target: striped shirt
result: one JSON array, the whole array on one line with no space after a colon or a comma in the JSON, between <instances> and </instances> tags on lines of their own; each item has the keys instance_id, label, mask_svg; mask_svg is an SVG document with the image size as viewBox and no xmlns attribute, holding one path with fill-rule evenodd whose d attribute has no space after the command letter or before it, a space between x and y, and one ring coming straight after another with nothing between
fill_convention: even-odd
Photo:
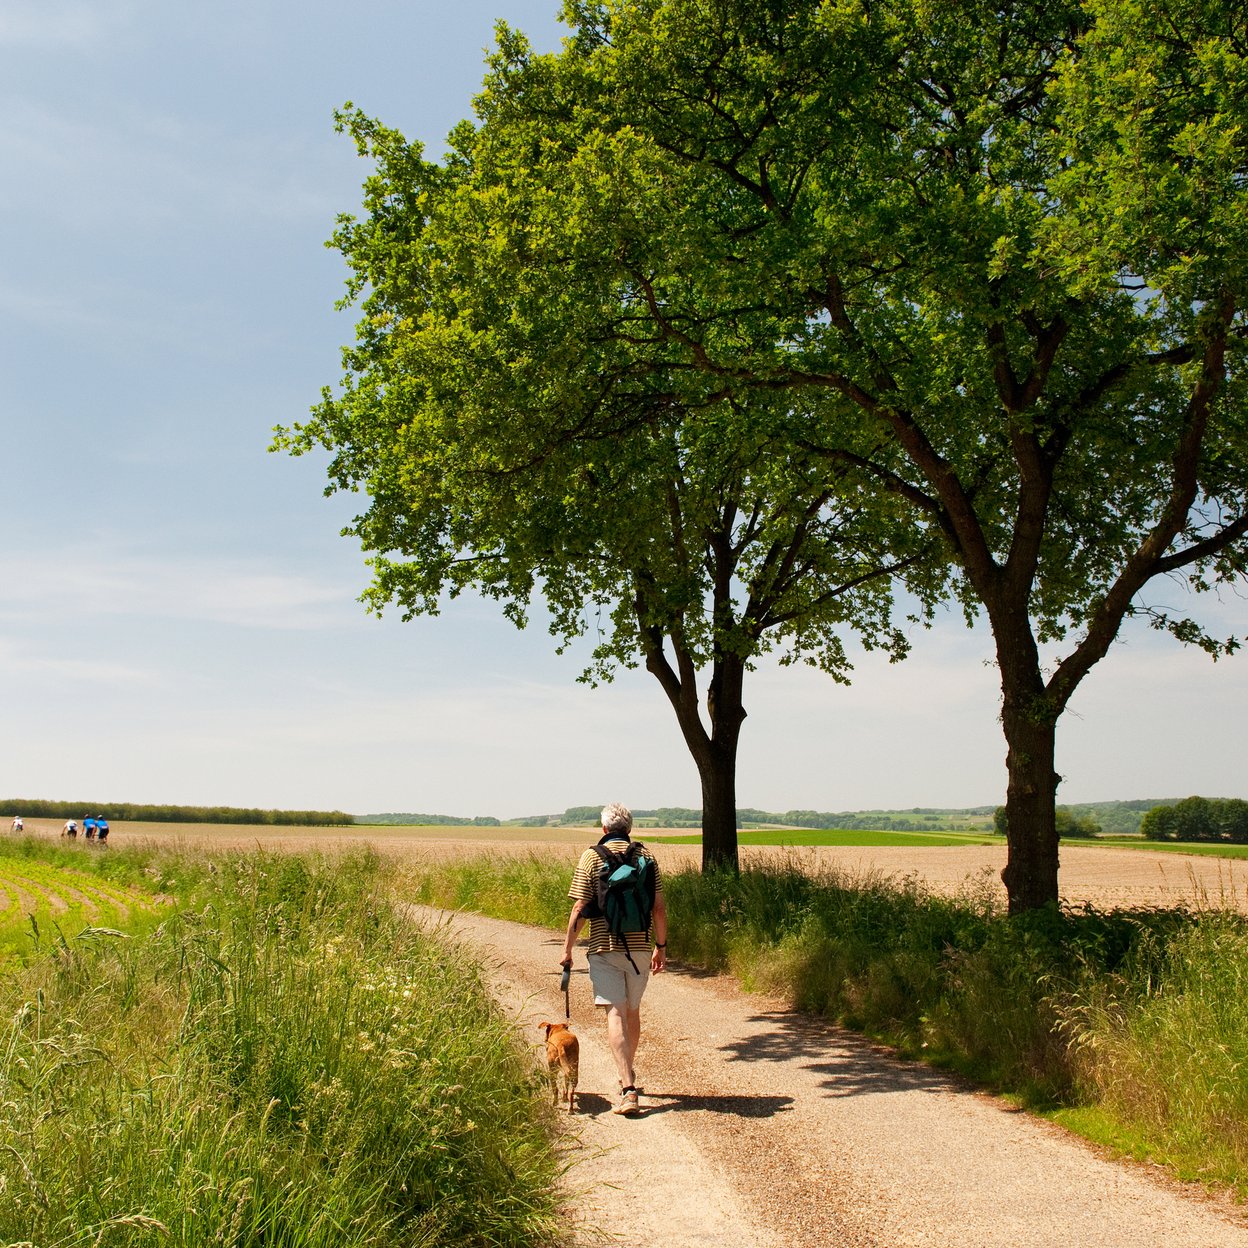
<instances>
[{"instance_id":1,"label":"striped shirt","mask_svg":"<svg viewBox=\"0 0 1248 1248\"><path fill-rule=\"evenodd\" d=\"M592 846L582 854L575 869L568 895L571 900L588 902L596 898L596 881L602 861ZM625 942L611 933L605 917L591 917L588 944L588 954L625 950ZM630 952L649 952L649 933L629 932L624 934ZM631 842L625 838L608 840L603 847L612 852L625 852ZM662 881L658 865L647 848L645 852L653 867L656 898L662 891ZM640 842L632 841L640 848L645 848Z\"/></svg>"}]
</instances>

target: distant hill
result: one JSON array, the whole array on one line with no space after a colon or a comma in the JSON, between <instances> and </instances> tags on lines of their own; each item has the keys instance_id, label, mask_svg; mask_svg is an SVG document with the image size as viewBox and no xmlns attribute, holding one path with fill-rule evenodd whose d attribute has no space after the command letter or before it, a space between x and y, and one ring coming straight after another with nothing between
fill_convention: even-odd
<instances>
[{"instance_id":1,"label":"distant hill","mask_svg":"<svg viewBox=\"0 0 1248 1248\"><path fill-rule=\"evenodd\" d=\"M831 813L801 810L771 812L742 807L738 813L739 826L800 827L818 829L840 828L872 830L946 831L951 830L982 830L992 824L993 807L979 807L955 810L918 808L902 811L868 811ZM491 817L465 818L432 814L392 813L357 816L356 822L362 824L456 826L544 826L594 826L599 818L601 805L570 807L561 814L525 815L501 821ZM697 808L634 808L635 824L640 827L700 827L702 815Z\"/></svg>"},{"instance_id":2,"label":"distant hill","mask_svg":"<svg viewBox=\"0 0 1248 1248\"><path fill-rule=\"evenodd\" d=\"M738 825L743 828L766 827L792 827L827 829L948 832L993 830L993 805L964 808L935 808L921 807L830 812L803 810L773 812L752 808L739 808ZM486 815L472 818L412 813L356 816L356 823L450 826L595 826L600 814L601 805L568 807L562 814L527 815L501 820ZM1137 835L1144 813L1156 806L1176 804L1178 798L1164 798L1069 804L1062 804L1075 815L1094 819L1106 835ZM638 827L701 828L701 810L694 808L633 809L634 818Z\"/></svg>"},{"instance_id":3,"label":"distant hill","mask_svg":"<svg viewBox=\"0 0 1248 1248\"><path fill-rule=\"evenodd\" d=\"M421 813L381 813L364 815L354 817L354 823L365 825L440 826L500 826L501 820L491 816L463 817Z\"/></svg>"},{"instance_id":4,"label":"distant hill","mask_svg":"<svg viewBox=\"0 0 1248 1248\"><path fill-rule=\"evenodd\" d=\"M880 810L841 812L821 812L810 810L793 810L778 812L743 807L738 809L738 827L765 827L827 829L926 831L981 830L992 825L993 806L951 810L917 807L906 810ZM695 808L667 808L633 809L636 825L643 827L701 827L702 811ZM564 825L594 824L598 817L601 807L572 807L552 821Z\"/></svg>"}]
</instances>

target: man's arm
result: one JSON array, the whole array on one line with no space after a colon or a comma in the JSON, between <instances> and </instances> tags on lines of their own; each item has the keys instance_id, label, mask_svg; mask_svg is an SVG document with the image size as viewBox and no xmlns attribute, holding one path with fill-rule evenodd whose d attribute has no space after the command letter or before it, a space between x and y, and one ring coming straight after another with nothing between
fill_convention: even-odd
<instances>
[{"instance_id":1,"label":"man's arm","mask_svg":"<svg viewBox=\"0 0 1248 1248\"><path fill-rule=\"evenodd\" d=\"M652 951L651 966L652 972L657 973L663 970L666 964L667 920L665 903L662 892L658 891L656 895L652 915L655 942L655 946Z\"/></svg>"},{"instance_id":2,"label":"man's arm","mask_svg":"<svg viewBox=\"0 0 1248 1248\"><path fill-rule=\"evenodd\" d=\"M567 928L562 964L571 965L573 949L580 929L584 922L582 912L586 904L585 900L578 900L572 905Z\"/></svg>"}]
</instances>

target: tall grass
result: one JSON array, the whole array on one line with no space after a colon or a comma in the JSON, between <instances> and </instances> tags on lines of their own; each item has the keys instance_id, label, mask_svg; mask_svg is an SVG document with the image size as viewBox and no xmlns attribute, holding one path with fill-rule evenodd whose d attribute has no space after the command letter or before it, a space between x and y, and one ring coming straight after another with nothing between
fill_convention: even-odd
<instances>
[{"instance_id":1,"label":"tall grass","mask_svg":"<svg viewBox=\"0 0 1248 1248\"><path fill-rule=\"evenodd\" d=\"M535 853L524 855L473 855L457 860L439 860L407 867L400 888L410 901L452 909L473 909L501 919L541 926L565 927L569 909L568 887L579 850L566 856Z\"/></svg>"},{"instance_id":2,"label":"tall grass","mask_svg":"<svg viewBox=\"0 0 1248 1248\"><path fill-rule=\"evenodd\" d=\"M5 1028L0 1081L0 1241L55 1247L226 1244L239 1248L387 1248L391 1245L544 1245L556 1242L553 1201L558 1167L546 1130L549 1111L529 1058L470 963L395 916L379 860L366 856L327 863L300 857L255 854L222 860L191 884L196 901L141 941L92 934L66 944L2 989Z\"/></svg>"},{"instance_id":3,"label":"tall grass","mask_svg":"<svg viewBox=\"0 0 1248 1248\"><path fill-rule=\"evenodd\" d=\"M1248 1189L1248 928L1238 915L1214 912L1178 930L1164 946L1152 948L1120 974L1088 985L1067 1003L1063 1022L1072 1050L1080 1099L1101 1109L1123 1135L1154 1141L1166 1160L1184 1174Z\"/></svg>"},{"instance_id":4,"label":"tall grass","mask_svg":"<svg viewBox=\"0 0 1248 1248\"><path fill-rule=\"evenodd\" d=\"M749 867L739 874L684 871L665 875L670 956L687 964L732 972L748 987L784 997L794 1008L823 1015L895 1046L900 1052L958 1070L1037 1107L1084 1106L1096 1109L1102 1138L1142 1141L1143 1151L1185 1173L1234 1185L1248 1196L1248 925L1241 916L1218 910L1050 910L1009 918L985 883L953 897L933 895L916 881L812 870L796 859L788 865ZM419 883L425 899L561 927L568 903L563 899L570 863L480 858L439 867Z\"/></svg>"}]
</instances>

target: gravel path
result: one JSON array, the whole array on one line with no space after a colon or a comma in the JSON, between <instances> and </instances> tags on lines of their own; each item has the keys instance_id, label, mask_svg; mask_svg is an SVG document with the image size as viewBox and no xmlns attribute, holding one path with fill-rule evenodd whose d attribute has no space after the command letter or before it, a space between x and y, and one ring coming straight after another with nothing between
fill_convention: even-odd
<instances>
[{"instance_id":1,"label":"gravel path","mask_svg":"<svg viewBox=\"0 0 1248 1248\"><path fill-rule=\"evenodd\" d=\"M578 1243L675 1248L703 1245L761 1248L794 1244L843 1248L1248 1248L1248 1223L1242 1212L1166 1181L1145 1167L1109 1161L1060 1130L919 1065L899 1062L861 1039L739 990L731 980L675 968L653 979L646 997L638 1076L645 1089L642 1116L628 1120L609 1113L616 1082L601 1020L592 1006L582 951L578 950L571 1016L582 1045L579 1111L568 1120L569 1192L582 1218ZM439 924L483 959L499 997L539 1052L539 1021L564 1017L557 970L561 935L471 915L424 911L422 921Z\"/></svg>"}]
</instances>

